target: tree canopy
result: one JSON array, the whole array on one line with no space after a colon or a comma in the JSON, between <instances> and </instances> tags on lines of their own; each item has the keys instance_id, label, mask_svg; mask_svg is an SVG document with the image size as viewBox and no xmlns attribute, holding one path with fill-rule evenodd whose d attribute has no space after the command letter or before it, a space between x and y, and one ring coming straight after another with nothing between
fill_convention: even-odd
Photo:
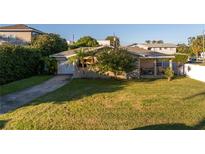
<instances>
[{"instance_id":1,"label":"tree canopy","mask_svg":"<svg viewBox=\"0 0 205 154\"><path fill-rule=\"evenodd\" d=\"M201 35L199 36L190 38L190 45L193 52L193 54L194 52L197 57L198 57L198 56L203 50L203 36Z\"/></svg>"},{"instance_id":2,"label":"tree canopy","mask_svg":"<svg viewBox=\"0 0 205 154\"><path fill-rule=\"evenodd\" d=\"M51 34L45 34L36 36L32 41L31 44L31 46L39 49L44 53L42 54L46 56L48 55L56 53L67 50L68 48L67 41L59 36L60 35L49 33Z\"/></svg>"},{"instance_id":3,"label":"tree canopy","mask_svg":"<svg viewBox=\"0 0 205 154\"><path fill-rule=\"evenodd\" d=\"M96 39L93 38L89 36L83 36L85 37L81 37L78 41L71 45L70 44L70 48L86 47L95 47L99 45Z\"/></svg>"},{"instance_id":4,"label":"tree canopy","mask_svg":"<svg viewBox=\"0 0 205 154\"><path fill-rule=\"evenodd\" d=\"M97 56L98 61L97 64L98 69L99 67L100 72L104 73L108 71L110 71L114 73L116 76L119 73L124 72L128 72L133 70L134 68L134 62L135 62L133 57L126 51L128 50L120 49L116 49L118 50L112 49L108 49L103 51Z\"/></svg>"}]
</instances>

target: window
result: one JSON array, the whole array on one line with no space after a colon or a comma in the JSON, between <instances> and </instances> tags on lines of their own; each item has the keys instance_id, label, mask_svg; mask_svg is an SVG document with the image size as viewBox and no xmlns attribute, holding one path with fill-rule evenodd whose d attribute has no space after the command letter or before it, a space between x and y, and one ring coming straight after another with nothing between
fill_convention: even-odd
<instances>
[{"instance_id":1,"label":"window","mask_svg":"<svg viewBox=\"0 0 205 154\"><path fill-rule=\"evenodd\" d=\"M157 67L162 67L162 62L157 62Z\"/></svg>"}]
</instances>

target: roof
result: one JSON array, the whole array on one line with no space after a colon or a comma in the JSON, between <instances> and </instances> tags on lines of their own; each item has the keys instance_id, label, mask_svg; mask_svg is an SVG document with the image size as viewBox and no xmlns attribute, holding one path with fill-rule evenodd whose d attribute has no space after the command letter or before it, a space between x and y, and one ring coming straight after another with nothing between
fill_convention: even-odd
<instances>
[{"instance_id":1,"label":"roof","mask_svg":"<svg viewBox=\"0 0 205 154\"><path fill-rule=\"evenodd\" d=\"M57 58L68 58L74 56L75 56L77 51L82 50L85 52L93 51L96 50L101 49L107 46L100 46L98 47L83 47L79 48L66 51L65 51L51 55L50 57Z\"/></svg>"},{"instance_id":2,"label":"roof","mask_svg":"<svg viewBox=\"0 0 205 154\"><path fill-rule=\"evenodd\" d=\"M129 47L125 49L129 50L127 51L132 54L140 57L141 58L175 58L175 56L171 55L169 55L158 52L148 50L137 47Z\"/></svg>"},{"instance_id":3,"label":"roof","mask_svg":"<svg viewBox=\"0 0 205 154\"><path fill-rule=\"evenodd\" d=\"M0 27L0 31L2 32L15 31L24 31L29 32L27 31L32 32L33 31L39 33L43 33L43 32L36 29L23 24L15 24L17 25L4 26Z\"/></svg>"},{"instance_id":4,"label":"roof","mask_svg":"<svg viewBox=\"0 0 205 154\"><path fill-rule=\"evenodd\" d=\"M156 43L152 44L154 43L148 44L142 43L144 44L137 44L139 45L143 45L149 47L156 48L160 47L164 48L167 47L171 48L175 48L178 46L176 44L170 43Z\"/></svg>"}]
</instances>

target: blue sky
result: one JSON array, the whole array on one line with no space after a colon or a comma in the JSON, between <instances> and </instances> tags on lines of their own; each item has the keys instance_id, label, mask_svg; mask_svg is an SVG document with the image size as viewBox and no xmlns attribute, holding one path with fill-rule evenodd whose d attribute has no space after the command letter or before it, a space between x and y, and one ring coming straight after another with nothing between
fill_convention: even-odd
<instances>
[{"instance_id":1,"label":"blue sky","mask_svg":"<svg viewBox=\"0 0 205 154\"><path fill-rule=\"evenodd\" d=\"M205 26L202 24L167 24L169 25L161 24L113 24L115 25L107 24L27 24L30 26L43 31L46 32L53 33L57 33L68 40L72 40L72 36L74 33L75 39L75 40L78 39L83 36L89 35L97 39L104 39L106 36L115 34L116 36L120 37L121 44L125 45L130 44L135 42L139 42L141 43L145 41L146 40L164 40L165 42L176 43L187 43L187 38L191 36L195 36L201 34L203 29Z\"/></svg>"}]
</instances>

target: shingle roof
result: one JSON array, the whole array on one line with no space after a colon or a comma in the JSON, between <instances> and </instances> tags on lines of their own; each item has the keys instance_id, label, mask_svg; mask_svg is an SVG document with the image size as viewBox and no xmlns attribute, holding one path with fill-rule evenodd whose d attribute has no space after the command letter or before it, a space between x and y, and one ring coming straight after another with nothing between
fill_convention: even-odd
<instances>
[{"instance_id":1,"label":"shingle roof","mask_svg":"<svg viewBox=\"0 0 205 154\"><path fill-rule=\"evenodd\" d=\"M34 31L40 33L44 33L36 29L23 24L15 24L17 25L4 26L0 27L0 31Z\"/></svg>"},{"instance_id":2,"label":"shingle roof","mask_svg":"<svg viewBox=\"0 0 205 154\"><path fill-rule=\"evenodd\" d=\"M129 47L125 49L129 50L127 51L130 53L137 56L144 58L173 58L176 56L170 55L169 55L158 52L148 50L137 47Z\"/></svg>"}]
</instances>

